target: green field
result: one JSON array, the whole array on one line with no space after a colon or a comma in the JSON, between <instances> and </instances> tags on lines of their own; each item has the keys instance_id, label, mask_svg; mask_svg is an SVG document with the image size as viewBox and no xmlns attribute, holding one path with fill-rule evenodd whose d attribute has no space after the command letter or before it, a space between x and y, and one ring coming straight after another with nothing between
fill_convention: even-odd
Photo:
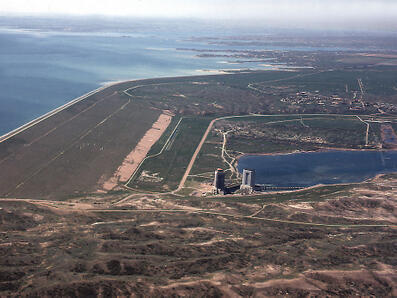
<instances>
[{"instance_id":1,"label":"green field","mask_svg":"<svg viewBox=\"0 0 397 298\"><path fill-rule=\"evenodd\" d=\"M211 119L210 118L196 117L191 118L187 117L182 119L175 133L166 147L162 154L152 158L146 159L134 177L127 186L141 190L158 191L167 191L176 189L196 148L202 137ZM156 152L157 148L152 151Z\"/></svg>"},{"instance_id":2,"label":"green field","mask_svg":"<svg viewBox=\"0 0 397 298\"><path fill-rule=\"evenodd\" d=\"M348 90L354 90L359 91L358 78L362 79L366 93L375 96L395 96L397 93L397 73L396 69L380 68L376 70L347 71L343 70L328 71L306 76L294 77L290 79L278 82L272 83L272 85L290 85L295 86L297 92L302 91L319 91L323 94L333 94L346 95L346 85L348 86ZM263 82L262 85L268 85L268 82Z\"/></svg>"}]
</instances>

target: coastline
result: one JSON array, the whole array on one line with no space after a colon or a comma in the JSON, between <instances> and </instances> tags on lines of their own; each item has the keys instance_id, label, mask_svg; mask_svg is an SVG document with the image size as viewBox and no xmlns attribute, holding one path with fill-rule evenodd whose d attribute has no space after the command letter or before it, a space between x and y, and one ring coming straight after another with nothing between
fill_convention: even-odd
<instances>
[{"instance_id":1,"label":"coastline","mask_svg":"<svg viewBox=\"0 0 397 298\"><path fill-rule=\"evenodd\" d=\"M76 98L75 98L61 106L54 109L28 122L5 134L0 136L0 143L1 143L20 133L33 126L70 107L79 102L97 93L117 84L128 82L131 80L122 81L111 83L105 83L100 87L84 94Z\"/></svg>"},{"instance_id":2,"label":"coastline","mask_svg":"<svg viewBox=\"0 0 397 298\"><path fill-rule=\"evenodd\" d=\"M71 100L64 104L22 125L0 136L0 144L5 141L31 127L39 123L77 103L93 95L110 87L120 84L136 82L144 81L149 80L166 79L183 78L191 78L211 76L218 75L228 75L231 73L207 73L205 74L193 75L173 76L155 77L149 78L118 80L112 81L108 81L100 82L99 87L84 94Z\"/></svg>"}]
</instances>

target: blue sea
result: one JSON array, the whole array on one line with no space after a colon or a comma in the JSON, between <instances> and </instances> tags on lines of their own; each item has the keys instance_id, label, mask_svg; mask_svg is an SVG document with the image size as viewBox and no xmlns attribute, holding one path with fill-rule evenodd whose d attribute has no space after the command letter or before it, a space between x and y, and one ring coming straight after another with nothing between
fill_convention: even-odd
<instances>
[{"instance_id":1,"label":"blue sea","mask_svg":"<svg viewBox=\"0 0 397 298\"><path fill-rule=\"evenodd\" d=\"M245 49L256 50L321 50L317 48L284 47L270 46L266 47L233 45L222 45L209 43L191 38L200 34L214 34L213 30L189 32L189 29L176 29L171 33L164 29L137 31L139 33L114 33L54 32L19 30L0 28L0 136L73 99L101 86L106 82L123 80L188 75L209 74L205 70L240 69L272 69L272 66L264 66L262 62L237 62L238 59L213 57L197 58L197 52L182 49L212 49L220 51L228 49L237 50ZM226 33L218 29L218 36Z\"/></svg>"},{"instance_id":2,"label":"blue sea","mask_svg":"<svg viewBox=\"0 0 397 298\"><path fill-rule=\"evenodd\" d=\"M205 48L223 48L198 42L189 42L187 36L168 36L162 33L129 34L115 33L73 33L26 31L7 30L3 29L0 34L0 135L4 134L45 113L81 95L99 87L106 82L123 80L186 75L209 74L200 70L211 70L260 67L258 63L248 63L232 64L222 63L219 58L197 58L195 52L176 50L178 48L194 49Z\"/></svg>"},{"instance_id":3,"label":"blue sea","mask_svg":"<svg viewBox=\"0 0 397 298\"><path fill-rule=\"evenodd\" d=\"M241 173L244 168L255 169L256 175L256 183L270 185L278 187L305 187L320 184L330 184L360 182L375 176L380 173L397 172L397 151L327 151L323 152L314 152L287 154L271 155L247 155L240 158L238 164L238 169Z\"/></svg>"}]
</instances>

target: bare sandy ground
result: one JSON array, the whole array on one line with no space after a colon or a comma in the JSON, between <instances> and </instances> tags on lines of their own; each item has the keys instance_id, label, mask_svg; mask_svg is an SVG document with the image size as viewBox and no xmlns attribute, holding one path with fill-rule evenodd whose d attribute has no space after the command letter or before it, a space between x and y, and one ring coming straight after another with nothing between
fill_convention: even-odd
<instances>
[{"instance_id":1,"label":"bare sandy ground","mask_svg":"<svg viewBox=\"0 0 397 298\"><path fill-rule=\"evenodd\" d=\"M107 191L111 190L115 187L121 182L126 182L131 176L145 157L151 148L159 139L169 125L171 121L172 117L168 111L164 111L153 125L145 134L134 149L134 150L129 153L112 177L103 183L101 189Z\"/></svg>"}]
</instances>

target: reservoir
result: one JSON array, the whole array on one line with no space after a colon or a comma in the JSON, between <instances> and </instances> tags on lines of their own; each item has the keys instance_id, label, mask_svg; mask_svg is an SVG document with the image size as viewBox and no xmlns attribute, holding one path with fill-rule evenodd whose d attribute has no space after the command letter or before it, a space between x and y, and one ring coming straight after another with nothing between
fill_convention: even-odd
<instances>
[{"instance_id":1,"label":"reservoir","mask_svg":"<svg viewBox=\"0 0 397 298\"><path fill-rule=\"evenodd\" d=\"M255 169L256 173L256 183L270 185L280 187L290 187L292 186L305 187L321 184L330 184L360 182L377 175L381 173L386 173L397 172L397 151L353 151L331 150L330 151L269 155L245 155L240 158L238 162L238 169L240 174L244 168Z\"/></svg>"}]
</instances>

